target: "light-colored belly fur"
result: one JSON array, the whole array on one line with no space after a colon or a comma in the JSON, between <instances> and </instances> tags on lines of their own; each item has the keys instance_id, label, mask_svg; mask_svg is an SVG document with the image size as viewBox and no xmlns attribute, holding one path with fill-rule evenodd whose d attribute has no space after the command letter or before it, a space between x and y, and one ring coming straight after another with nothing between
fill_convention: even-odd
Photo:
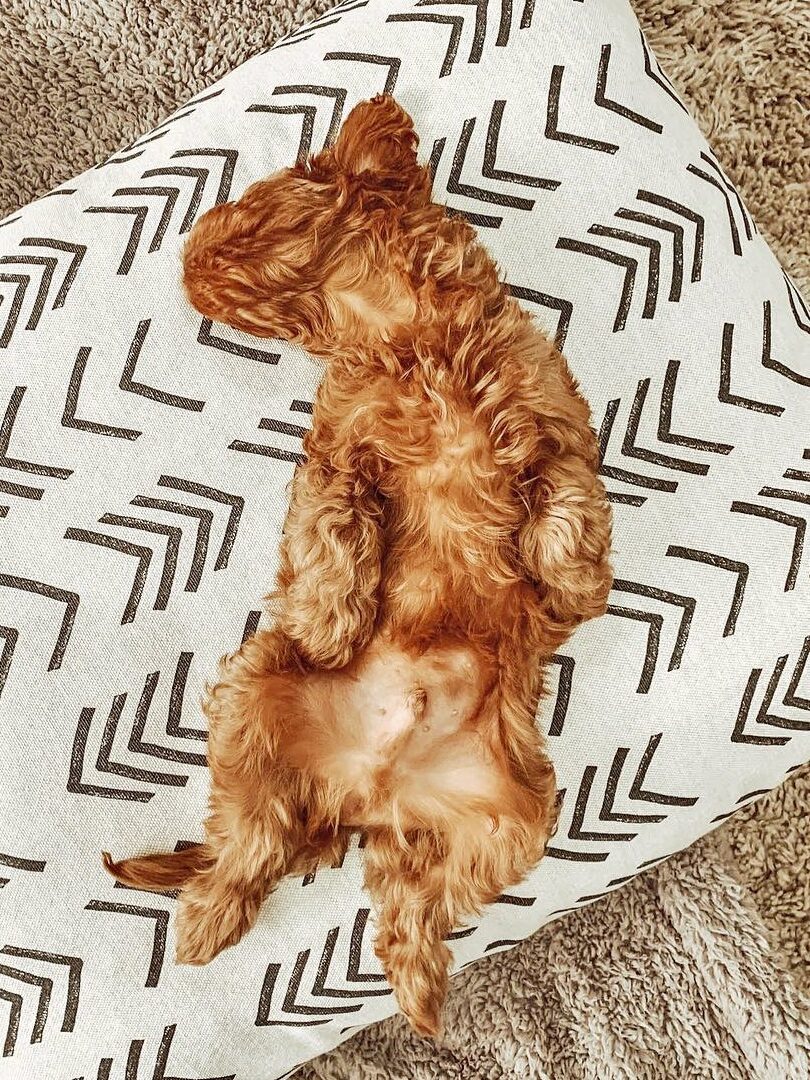
<instances>
[{"instance_id":1,"label":"light-colored belly fur","mask_svg":"<svg viewBox=\"0 0 810 1080\"><path fill-rule=\"evenodd\" d=\"M306 712L317 724L318 765L323 775L343 785L346 792L342 823L348 825L396 824L404 828L445 818L463 804L468 808L497 800L500 780L491 755L486 729L491 720L489 705L495 665L481 650L466 642L444 641L417 655L378 637L351 666L338 672L312 674L306 684Z\"/></svg>"}]
</instances>

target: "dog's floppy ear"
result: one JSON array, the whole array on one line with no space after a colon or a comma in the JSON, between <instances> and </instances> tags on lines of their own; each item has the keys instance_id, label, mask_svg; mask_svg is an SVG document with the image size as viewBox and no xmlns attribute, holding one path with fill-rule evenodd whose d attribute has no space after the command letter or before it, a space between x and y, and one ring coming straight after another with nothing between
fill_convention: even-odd
<instances>
[{"instance_id":1,"label":"dog's floppy ear","mask_svg":"<svg viewBox=\"0 0 810 1080\"><path fill-rule=\"evenodd\" d=\"M345 120L332 150L335 162L341 171L357 176L367 173L398 179L404 185L410 181L418 169L416 152L418 140L411 118L390 95L379 95L357 105Z\"/></svg>"}]
</instances>

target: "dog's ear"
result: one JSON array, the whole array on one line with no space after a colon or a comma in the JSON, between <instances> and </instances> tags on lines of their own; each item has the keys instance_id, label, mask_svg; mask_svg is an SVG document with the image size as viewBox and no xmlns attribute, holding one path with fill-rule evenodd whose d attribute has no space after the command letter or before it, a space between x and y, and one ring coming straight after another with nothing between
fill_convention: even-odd
<instances>
[{"instance_id":1,"label":"dog's ear","mask_svg":"<svg viewBox=\"0 0 810 1080\"><path fill-rule=\"evenodd\" d=\"M380 95L357 105L345 120L332 150L335 162L341 171L357 176L368 173L384 178L398 179L401 184L407 185L419 168L416 153L418 138L411 118L390 95Z\"/></svg>"}]
</instances>

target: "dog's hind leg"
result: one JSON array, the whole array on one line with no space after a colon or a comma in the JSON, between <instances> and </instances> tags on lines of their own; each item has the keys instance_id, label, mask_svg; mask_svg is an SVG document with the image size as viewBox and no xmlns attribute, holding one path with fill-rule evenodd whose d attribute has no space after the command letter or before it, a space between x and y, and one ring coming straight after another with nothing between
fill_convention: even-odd
<instances>
[{"instance_id":1,"label":"dog's hind leg","mask_svg":"<svg viewBox=\"0 0 810 1080\"><path fill-rule=\"evenodd\" d=\"M256 634L221 665L219 681L210 691L206 705L210 728L208 754L211 776L211 812L206 824L206 850L211 859L187 880L178 900L176 954L178 962L204 964L223 949L238 942L255 921L263 901L282 878L292 870L301 851L328 847L331 835L317 815L318 794L324 795L323 806L328 806L327 793L313 791L313 782L304 772L285 763L285 747L292 733L300 734L308 722L303 691L304 674L300 670L288 638L278 629Z\"/></svg>"},{"instance_id":2,"label":"dog's hind leg","mask_svg":"<svg viewBox=\"0 0 810 1080\"><path fill-rule=\"evenodd\" d=\"M451 954L445 939L466 917L479 914L483 906L494 901L502 891L521 880L542 854L545 835L531 823L501 815L497 820L488 813L470 814L441 830L416 830L405 833L405 845L392 829L377 829L369 834L365 848L366 882L377 911L377 935L375 948L401 1009L417 1033L436 1037L442 1030L441 1014L447 989Z\"/></svg>"}]
</instances>

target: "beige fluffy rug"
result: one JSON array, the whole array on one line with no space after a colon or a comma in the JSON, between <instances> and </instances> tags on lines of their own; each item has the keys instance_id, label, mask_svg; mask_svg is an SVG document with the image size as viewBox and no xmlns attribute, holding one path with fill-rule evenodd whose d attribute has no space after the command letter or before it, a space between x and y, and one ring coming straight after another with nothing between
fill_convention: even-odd
<instances>
[{"instance_id":1,"label":"beige fluffy rug","mask_svg":"<svg viewBox=\"0 0 810 1080\"><path fill-rule=\"evenodd\" d=\"M553 925L512 951L480 962L453 982L446 1043L440 1048L410 1038L400 1020L386 1021L303 1070L310 1080L494 1080L535 1077L545 1080L752 1080L804 1080L810 1073L800 1042L808 1043L807 1013L802 1019L799 989L810 992L810 769L805 769L774 793L737 815L711 838L604 900ZM0 218L136 138L184 100L294 26L330 7L330 0L0 0ZM807 0L636 0L635 6L649 39L782 262L806 293L810 292L810 21Z\"/></svg>"}]
</instances>

